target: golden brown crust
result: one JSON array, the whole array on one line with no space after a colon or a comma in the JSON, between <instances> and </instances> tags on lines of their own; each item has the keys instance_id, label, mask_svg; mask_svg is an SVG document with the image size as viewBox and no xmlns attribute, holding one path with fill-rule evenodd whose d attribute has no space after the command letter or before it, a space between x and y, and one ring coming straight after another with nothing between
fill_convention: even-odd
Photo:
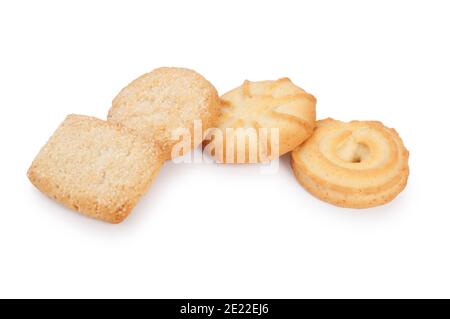
<instances>
[{"instance_id":1,"label":"golden brown crust","mask_svg":"<svg viewBox=\"0 0 450 319\"><path fill-rule=\"evenodd\" d=\"M317 127L311 138L292 152L291 165L297 179L310 193L323 200L338 206L356 208L365 208L381 205L389 202L395 198L406 186L409 174L408 158L409 154L397 132L393 129L387 128L380 122L374 121L354 121L346 123L330 119L326 119L317 122Z\"/></svg>"},{"instance_id":2,"label":"golden brown crust","mask_svg":"<svg viewBox=\"0 0 450 319\"><path fill-rule=\"evenodd\" d=\"M57 201L68 207L91 217L114 223L119 223L127 217L140 198L147 190L160 168L163 161L152 142L143 139L122 126L86 116L74 115L69 115L56 131L34 160L28 171L28 176L31 182L41 191Z\"/></svg>"},{"instance_id":3,"label":"golden brown crust","mask_svg":"<svg viewBox=\"0 0 450 319\"><path fill-rule=\"evenodd\" d=\"M205 141L204 145L217 162L231 162L225 158L227 149L234 151L234 156L229 157L233 163L237 163L238 152L244 152L245 163L251 162L249 155L250 148L248 135L239 135L235 131L228 141L225 137L227 128L238 129L253 129L257 136L255 144L259 145L265 142L260 140L259 129L264 128L269 130L268 148L270 146L270 130L279 129L278 154L271 154L269 148L266 156L262 156L258 145L256 162L260 162L280 156L292 150L306 140L312 133L315 126L315 113L316 98L295 85L287 77L274 81L266 81L252 82L247 80L239 87L232 90L221 97L221 113L218 123L218 127L223 137L223 150L221 154L211 150L217 147L207 147L209 143L214 144L214 138ZM236 146L241 142L246 148L241 150Z\"/></svg>"},{"instance_id":4,"label":"golden brown crust","mask_svg":"<svg viewBox=\"0 0 450 319\"><path fill-rule=\"evenodd\" d=\"M133 81L118 94L113 101L108 116L108 121L121 124L135 131L139 134L155 141L166 159L170 159L173 146L180 141L173 139L172 133L178 128L188 129L191 135L191 150L199 145L203 137L203 132L199 140L194 137L194 121L201 121L203 131L214 126L219 116L220 101L216 90L212 84L199 74L192 70L181 68L174 68L162 67L141 76Z\"/></svg>"}]
</instances>

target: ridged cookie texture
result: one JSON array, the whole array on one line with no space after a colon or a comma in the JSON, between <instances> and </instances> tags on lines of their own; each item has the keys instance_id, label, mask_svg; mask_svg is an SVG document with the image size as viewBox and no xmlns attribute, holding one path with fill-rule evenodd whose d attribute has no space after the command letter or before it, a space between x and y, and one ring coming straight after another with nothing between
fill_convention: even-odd
<instances>
[{"instance_id":1,"label":"ridged cookie texture","mask_svg":"<svg viewBox=\"0 0 450 319\"><path fill-rule=\"evenodd\" d=\"M317 127L311 138L292 152L292 169L298 181L312 194L320 199L338 206L354 208L366 208L381 205L389 202L395 198L406 186L409 174L408 158L409 154L397 132L393 129L385 127L382 123L373 121L354 121L347 123L329 119L318 121Z\"/></svg>"},{"instance_id":2,"label":"ridged cookie texture","mask_svg":"<svg viewBox=\"0 0 450 319\"><path fill-rule=\"evenodd\" d=\"M146 192L161 166L163 161L156 148L150 142L143 139L124 127L91 117L78 115L69 115L63 122L37 156L28 171L28 176L31 182L41 191L57 201L85 215L113 223L119 223L127 217L142 195Z\"/></svg>"},{"instance_id":3,"label":"ridged cookie texture","mask_svg":"<svg viewBox=\"0 0 450 319\"><path fill-rule=\"evenodd\" d=\"M173 135L179 129L187 129L190 134L191 146L189 150L194 148L202 142L203 136L203 131L213 126L218 118L220 104L217 92L213 85L202 76L190 69L162 67L143 75L132 82L115 97L108 115L108 121L121 124L156 142L166 159L170 160L173 146L179 142ZM202 130L200 138L195 138L194 121L201 121ZM187 151L182 153L173 155L184 155Z\"/></svg>"},{"instance_id":4,"label":"ridged cookie texture","mask_svg":"<svg viewBox=\"0 0 450 319\"><path fill-rule=\"evenodd\" d=\"M221 162L245 163L260 162L275 158L291 151L307 139L312 133L315 126L316 114L316 101L315 97L296 85L288 77L273 81L264 81L252 82L247 80L240 86L221 96L221 114L218 122L218 126L223 143L215 144L217 140L217 134L210 134L204 142L205 148L216 161ZM278 130L278 136L275 137L273 128ZM278 152L273 148L277 146ZM233 157L229 153L234 153Z\"/></svg>"}]
</instances>

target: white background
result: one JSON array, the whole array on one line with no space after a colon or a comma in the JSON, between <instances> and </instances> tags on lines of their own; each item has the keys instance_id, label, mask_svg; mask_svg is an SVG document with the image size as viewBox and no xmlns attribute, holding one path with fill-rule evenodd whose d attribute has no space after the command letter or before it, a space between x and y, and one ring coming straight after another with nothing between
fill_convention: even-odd
<instances>
[{"instance_id":1,"label":"white background","mask_svg":"<svg viewBox=\"0 0 450 319\"><path fill-rule=\"evenodd\" d=\"M450 81L450 8L447 1L221 1L2 1L0 5L0 72L1 141L0 297L98 297L209 298L392 297L450 297L449 133ZM194 69L206 77L223 93L241 84L244 79L261 80L288 77L317 97L318 118L331 117L342 120L379 120L398 130L410 152L411 175L407 188L394 202L382 207L360 211L338 208L315 199L300 187L291 173L288 155L282 158L278 174L262 175L257 166L194 165L166 163L147 195L123 224L111 225L84 217L53 202L36 190L26 178L26 172L34 156L68 113L86 114L104 118L114 96L134 78L159 66L182 66Z\"/></svg>"}]
</instances>

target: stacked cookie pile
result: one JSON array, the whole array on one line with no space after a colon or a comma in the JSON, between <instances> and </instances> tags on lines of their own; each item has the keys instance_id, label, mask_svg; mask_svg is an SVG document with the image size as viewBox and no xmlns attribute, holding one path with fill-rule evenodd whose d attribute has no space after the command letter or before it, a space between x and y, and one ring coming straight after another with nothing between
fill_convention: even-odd
<instances>
[{"instance_id":1,"label":"stacked cookie pile","mask_svg":"<svg viewBox=\"0 0 450 319\"><path fill-rule=\"evenodd\" d=\"M204 149L219 163L251 163L268 161L291 151L293 172L298 180L311 194L330 203L344 207L363 208L387 203L398 195L406 185L408 177L408 153L397 133L378 122L353 122L345 123L329 119L316 122L316 99L286 78L274 81L246 82L239 87L219 97L213 85L195 71L179 68L159 68L136 79L121 91L114 100L106 121L83 115L69 115L38 154L28 172L29 179L40 190L57 201L88 216L117 224L125 219L148 188L165 161L184 154L202 143L202 139L195 138L195 122L200 121ZM188 131L188 147L177 153L172 152L177 141L173 133L181 127ZM240 134L239 129L253 129L265 134ZM257 145L258 152L254 155L249 146ZM276 142L267 144L265 137Z\"/></svg>"}]
</instances>

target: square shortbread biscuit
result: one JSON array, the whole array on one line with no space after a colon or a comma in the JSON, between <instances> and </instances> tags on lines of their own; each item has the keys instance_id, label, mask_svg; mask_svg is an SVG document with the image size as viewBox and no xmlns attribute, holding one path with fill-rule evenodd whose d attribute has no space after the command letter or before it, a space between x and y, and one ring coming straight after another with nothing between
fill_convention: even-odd
<instances>
[{"instance_id":1,"label":"square shortbread biscuit","mask_svg":"<svg viewBox=\"0 0 450 319\"><path fill-rule=\"evenodd\" d=\"M78 115L69 115L59 127L34 160L28 172L29 179L38 189L52 198L68 207L88 216L113 223L119 223L127 217L140 198L147 190L163 163L162 157L156 149L154 145L121 126L91 117Z\"/></svg>"}]
</instances>

